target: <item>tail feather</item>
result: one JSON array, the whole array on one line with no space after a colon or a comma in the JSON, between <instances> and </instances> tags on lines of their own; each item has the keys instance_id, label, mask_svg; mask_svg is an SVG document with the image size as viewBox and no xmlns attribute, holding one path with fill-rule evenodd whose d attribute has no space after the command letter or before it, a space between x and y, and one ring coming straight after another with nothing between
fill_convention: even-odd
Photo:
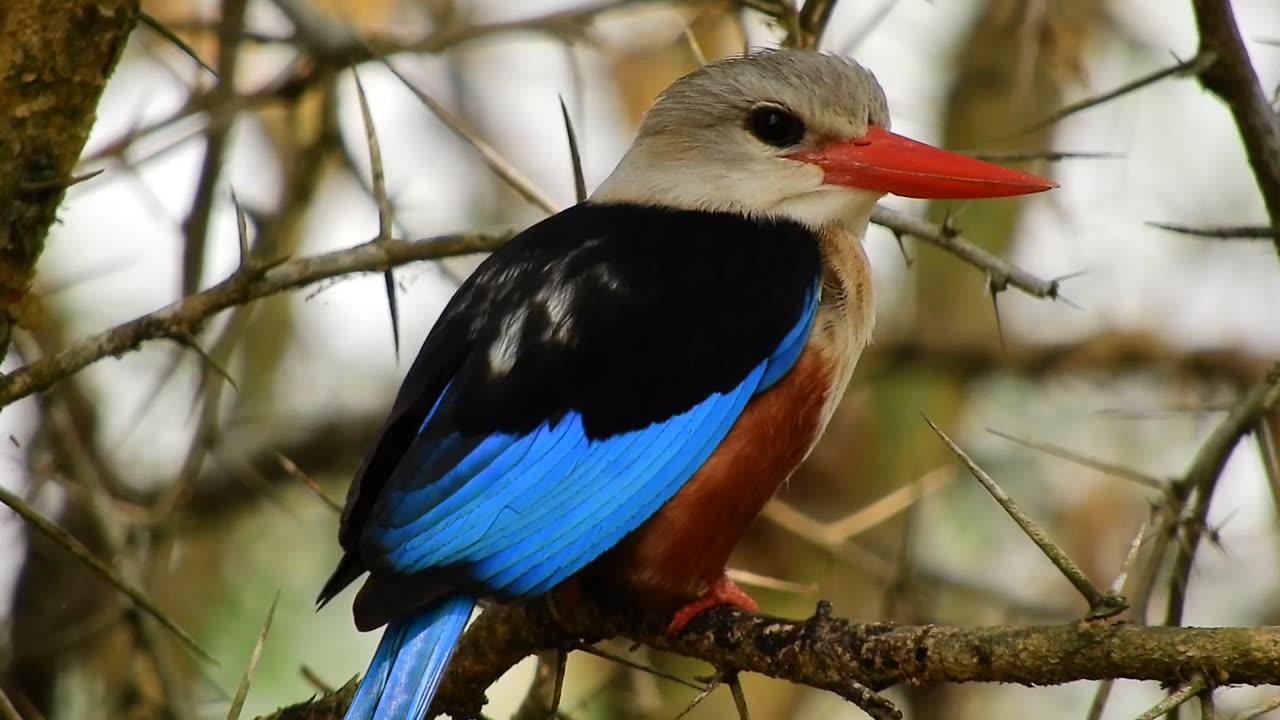
<instances>
[{"instance_id":1,"label":"tail feather","mask_svg":"<svg viewBox=\"0 0 1280 720\"><path fill-rule=\"evenodd\" d=\"M368 670L362 679L344 720L423 720L448 663L449 659L476 602L473 597L456 594L445 597L413 615L394 621L388 625Z\"/></svg>"}]
</instances>

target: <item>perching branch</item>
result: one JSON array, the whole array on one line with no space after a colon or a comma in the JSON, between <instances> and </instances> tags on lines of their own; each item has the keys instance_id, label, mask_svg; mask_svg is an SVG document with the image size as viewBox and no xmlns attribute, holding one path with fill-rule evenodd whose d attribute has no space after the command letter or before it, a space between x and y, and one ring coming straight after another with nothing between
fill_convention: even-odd
<instances>
[{"instance_id":1,"label":"perching branch","mask_svg":"<svg viewBox=\"0 0 1280 720\"><path fill-rule=\"evenodd\" d=\"M721 607L695 618L684 632L674 638L660 632L661 624L619 614L585 598L569 612L558 612L545 600L488 609L471 627L457 650L434 707L457 718L478 718L487 688L518 661L537 651L565 647L580 638L597 641L609 637L624 637L654 648L703 660L721 670L756 672L851 697L858 686L879 690L899 683L998 682L1038 685L1116 678L1178 683L1201 674L1213 685L1280 683L1280 627L1234 628L1173 628L1080 622L1062 625L1010 627L897 626L889 624L858 624L833 616L824 602L808 620L793 621ZM340 705L325 697L270 715L271 720L340 718ZM327 703L329 712L315 712Z\"/></svg>"}]
</instances>

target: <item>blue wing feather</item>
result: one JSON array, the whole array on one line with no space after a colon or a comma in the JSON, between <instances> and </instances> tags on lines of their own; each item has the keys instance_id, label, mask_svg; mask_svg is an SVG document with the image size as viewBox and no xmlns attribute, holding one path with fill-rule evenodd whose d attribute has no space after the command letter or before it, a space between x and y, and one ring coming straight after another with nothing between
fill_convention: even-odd
<instances>
[{"instance_id":1,"label":"blue wing feather","mask_svg":"<svg viewBox=\"0 0 1280 720\"><path fill-rule=\"evenodd\" d=\"M517 594L529 593L547 574L540 574L538 569L570 570L566 573L556 573L553 584L594 558L581 559L572 546L582 543L586 534L613 536L615 541L634 528L613 528L603 520L615 507L632 503L648 488L664 485L671 479L660 471L649 473L638 482L627 482L622 476L610 474L608 485L600 485L595 479L613 469L642 464L650 455L678 450L681 444L681 430L688 430L688 416L706 416L704 407L715 404L709 401L682 416L647 428L597 442L602 449L612 444L625 445L625 453L610 453L611 461L606 468L597 463L574 473L576 488L582 488L586 493L580 501L568 506L554 498L548 505L557 509L554 521L522 535L518 542L510 544L478 565L477 570L487 583Z\"/></svg>"},{"instance_id":2,"label":"blue wing feather","mask_svg":"<svg viewBox=\"0 0 1280 720\"><path fill-rule=\"evenodd\" d=\"M497 519L495 512L478 512L474 509L493 505L499 492L493 491L519 477L525 460L536 459L529 450L546 438L542 432L512 439L508 448L479 471L467 478L467 498L471 501L441 513L433 513L412 525L416 535L403 547L410 552L425 551L428 557L446 558L484 537Z\"/></svg>"},{"instance_id":3,"label":"blue wing feather","mask_svg":"<svg viewBox=\"0 0 1280 720\"><path fill-rule=\"evenodd\" d=\"M628 491L633 484L622 477L620 471L625 468L647 467L662 457L664 452L676 450L682 434L689 431L688 425L699 423L710 410L710 403L702 403L682 415L646 428L592 443L586 451L593 456L569 469L564 475L565 481L553 494L568 495L582 493L580 502L571 508L562 503L548 503L544 495L534 492L529 495L536 500L536 514L530 514L522 527L513 527L505 534L495 535L492 548L497 549L513 546L515 537L522 538L521 544L531 541L551 542L557 534L565 530L566 512L588 513L599 508L601 504L623 501L616 494ZM485 571L502 569L503 558L495 557L481 565ZM511 552L501 553L506 557L528 551L514 546ZM542 531L531 538L527 526L537 527ZM602 486L597 480L603 476L612 481Z\"/></svg>"},{"instance_id":4,"label":"blue wing feather","mask_svg":"<svg viewBox=\"0 0 1280 720\"><path fill-rule=\"evenodd\" d=\"M764 370L761 365L733 392L717 397L703 424L687 424L682 442L676 445L667 460L656 468L645 468L643 463L637 462L634 470L624 469L611 485L635 487L637 491L626 497L612 497L593 513L576 513L576 525L569 530L559 529L555 545L539 551L553 554L523 573L513 584L526 594L537 594L550 589L593 560L639 525L675 494L714 451L751 396Z\"/></svg>"},{"instance_id":5,"label":"blue wing feather","mask_svg":"<svg viewBox=\"0 0 1280 720\"><path fill-rule=\"evenodd\" d=\"M414 474L438 479L389 492L379 522L365 529L369 541L391 570L408 575L440 567L461 565L468 576L493 592L511 596L543 592L576 572L635 528L667 501L714 451L749 400L785 374L802 351L816 312L818 289L816 282L808 291L802 315L780 343L776 351L727 393L714 393L690 409L648 427L589 441L580 416L572 411L554 423L545 422L528 435L494 434L472 442L475 446L449 468L437 467L465 439L456 434L432 436L430 420L405 460L419 459Z\"/></svg>"},{"instance_id":6,"label":"blue wing feather","mask_svg":"<svg viewBox=\"0 0 1280 720\"><path fill-rule=\"evenodd\" d=\"M404 568L448 564L457 561L459 555L483 535L496 520L503 503L519 498L523 482L542 480L554 472L556 464L586 441L563 429L564 421L551 429L545 425L524 439L532 440L531 446L521 454L529 463L517 473L505 462L485 464L480 471L457 476L466 486L435 507L407 497L399 499L399 512L417 516L409 525L380 537L379 542L398 571L407 572ZM509 449L516 445L516 436L503 436ZM430 547L429 555L418 554L418 549Z\"/></svg>"},{"instance_id":7,"label":"blue wing feather","mask_svg":"<svg viewBox=\"0 0 1280 720\"><path fill-rule=\"evenodd\" d=\"M511 531L519 528L528 522L529 516L542 509L535 504L542 499L541 494L529 492L530 487L562 486L565 466L570 466L588 444L585 436L571 428L576 419L567 417L555 426L541 428L538 433L556 441L549 451L541 456L531 453L525 466L511 472L482 499L468 508L465 517L460 517L461 522L482 521L487 518L498 520L484 536L461 547L455 544L441 547L439 561L444 563L461 562L484 552L482 548L494 546Z\"/></svg>"},{"instance_id":8,"label":"blue wing feather","mask_svg":"<svg viewBox=\"0 0 1280 720\"><path fill-rule=\"evenodd\" d=\"M400 527L374 531L374 536L395 571L410 574L434 567L464 563L471 577L497 592L519 596L558 583L596 557L589 549L610 546L635 527L599 521L601 517L614 518L623 507L629 519L643 519L671 496L714 449L755 390L764 371L763 364L729 394L717 394L684 413L647 428L596 441L587 441L580 419L571 414L552 428L543 427L523 440L534 446L539 439L555 438L559 454L537 453L517 441L471 476L465 487L447 500L465 494L469 502L455 502L447 514L416 507L411 493L398 498L397 514L421 512L417 521ZM509 454L519 449L519 460L510 463ZM468 459L457 468L477 466ZM598 482L603 475L612 478L608 484Z\"/></svg>"},{"instance_id":9,"label":"blue wing feather","mask_svg":"<svg viewBox=\"0 0 1280 720\"><path fill-rule=\"evenodd\" d=\"M800 319L783 338L778 347L770 356L766 362L766 371L757 392L767 389L784 376L798 359L806 343L816 312L820 295L821 279L816 279L808 289Z\"/></svg>"},{"instance_id":10,"label":"blue wing feather","mask_svg":"<svg viewBox=\"0 0 1280 720\"><path fill-rule=\"evenodd\" d=\"M453 448L465 445L466 439L456 433L435 441L419 458L409 457L407 461L414 462L419 468L417 474L421 477L434 477L434 481L406 490L396 489L389 492L384 513L381 517L381 524L387 528L404 528L414 534L414 530L430 520L420 512L424 508L430 508L428 514L432 519L449 516L458 507L475 497L476 490L469 482L510 448L519 437L507 434L496 434L483 438L461 459L443 468L440 461Z\"/></svg>"}]
</instances>

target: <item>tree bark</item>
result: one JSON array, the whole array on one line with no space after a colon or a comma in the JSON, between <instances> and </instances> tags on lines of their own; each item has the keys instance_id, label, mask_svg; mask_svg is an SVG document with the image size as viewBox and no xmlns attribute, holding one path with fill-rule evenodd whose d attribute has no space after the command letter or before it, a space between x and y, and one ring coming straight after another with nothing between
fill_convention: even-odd
<instances>
[{"instance_id":1,"label":"tree bark","mask_svg":"<svg viewBox=\"0 0 1280 720\"><path fill-rule=\"evenodd\" d=\"M0 145L0 359L7 353L12 328L28 317L34 304L28 293L43 243L71 180L71 174L94 122L97 103L140 13L138 0L7 0L0 4Z\"/></svg>"}]
</instances>

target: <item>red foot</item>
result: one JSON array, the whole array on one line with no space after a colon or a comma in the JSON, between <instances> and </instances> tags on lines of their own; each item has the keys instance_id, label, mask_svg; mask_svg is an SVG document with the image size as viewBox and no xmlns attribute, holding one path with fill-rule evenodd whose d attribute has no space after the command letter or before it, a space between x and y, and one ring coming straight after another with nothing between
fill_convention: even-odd
<instances>
[{"instance_id":1,"label":"red foot","mask_svg":"<svg viewBox=\"0 0 1280 720\"><path fill-rule=\"evenodd\" d=\"M732 605L751 612L757 612L759 608L756 602L740 588L726 575L722 574L708 589L702 596L676 611L667 629L668 634L675 634L681 631L696 615L710 608L723 605Z\"/></svg>"}]
</instances>

